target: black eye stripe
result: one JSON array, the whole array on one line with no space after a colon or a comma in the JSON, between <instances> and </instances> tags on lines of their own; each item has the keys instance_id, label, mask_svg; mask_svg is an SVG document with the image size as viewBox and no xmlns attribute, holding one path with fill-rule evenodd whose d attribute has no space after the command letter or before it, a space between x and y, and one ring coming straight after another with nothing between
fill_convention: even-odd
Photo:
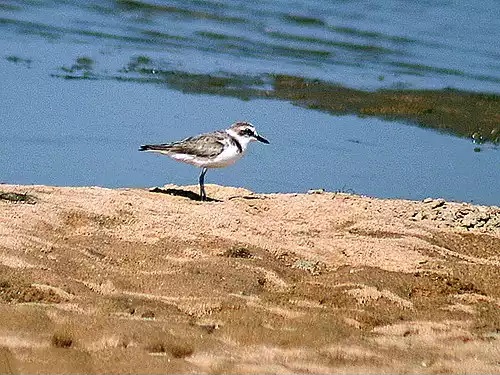
<instances>
[{"instance_id":1,"label":"black eye stripe","mask_svg":"<svg viewBox=\"0 0 500 375\"><path fill-rule=\"evenodd\" d=\"M241 133L243 135L254 136L254 132L250 129L246 128L248 129L244 129Z\"/></svg>"}]
</instances>

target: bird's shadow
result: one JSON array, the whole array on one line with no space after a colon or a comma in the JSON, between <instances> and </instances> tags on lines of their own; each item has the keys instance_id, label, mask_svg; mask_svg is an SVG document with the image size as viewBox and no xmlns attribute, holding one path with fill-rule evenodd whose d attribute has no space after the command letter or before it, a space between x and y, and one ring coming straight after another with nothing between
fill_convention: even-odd
<instances>
[{"instance_id":1,"label":"bird's shadow","mask_svg":"<svg viewBox=\"0 0 500 375\"><path fill-rule=\"evenodd\" d=\"M149 190L150 192L157 193L165 194L184 197L195 201L201 201L200 196L200 195L188 190L186 190L170 188L163 189L163 188L156 187ZM205 202L221 202L221 200L216 199L208 197L207 196Z\"/></svg>"}]
</instances>

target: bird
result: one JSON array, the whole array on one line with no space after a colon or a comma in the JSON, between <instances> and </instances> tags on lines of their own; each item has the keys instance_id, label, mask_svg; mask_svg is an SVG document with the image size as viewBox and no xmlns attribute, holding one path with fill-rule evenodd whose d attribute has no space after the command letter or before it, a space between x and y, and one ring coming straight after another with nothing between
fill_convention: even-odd
<instances>
[{"instance_id":1,"label":"bird","mask_svg":"<svg viewBox=\"0 0 500 375\"><path fill-rule=\"evenodd\" d=\"M205 175L209 168L223 168L232 165L244 155L250 142L257 141L267 144L271 143L258 134L254 125L246 121L239 121L232 124L228 129L205 133L178 141L169 143L141 145L139 151L148 151L167 155L176 160L201 168L201 172L199 176L200 200L205 202L207 199L204 183Z\"/></svg>"}]
</instances>

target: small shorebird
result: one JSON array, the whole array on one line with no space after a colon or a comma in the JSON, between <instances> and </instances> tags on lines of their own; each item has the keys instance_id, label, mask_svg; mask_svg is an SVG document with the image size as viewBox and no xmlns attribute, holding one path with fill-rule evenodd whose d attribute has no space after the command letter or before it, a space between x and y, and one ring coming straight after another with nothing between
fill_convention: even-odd
<instances>
[{"instance_id":1,"label":"small shorebird","mask_svg":"<svg viewBox=\"0 0 500 375\"><path fill-rule=\"evenodd\" d=\"M206 200L206 194L204 184L204 178L208 168L222 168L231 165L241 158L246 152L248 144L252 141L259 141L268 144L270 143L257 133L254 126L248 122L235 122L229 129L216 131L187 138L181 141L163 144L149 145L142 145L139 151L151 151L167 155L176 160L184 162L202 168L199 178L200 192L200 200Z\"/></svg>"}]
</instances>

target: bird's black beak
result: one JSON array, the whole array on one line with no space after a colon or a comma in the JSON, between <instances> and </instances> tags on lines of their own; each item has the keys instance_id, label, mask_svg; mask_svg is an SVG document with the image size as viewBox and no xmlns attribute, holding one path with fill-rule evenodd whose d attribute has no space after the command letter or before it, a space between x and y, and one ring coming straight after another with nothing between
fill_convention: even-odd
<instances>
[{"instance_id":1,"label":"bird's black beak","mask_svg":"<svg viewBox=\"0 0 500 375\"><path fill-rule=\"evenodd\" d=\"M257 134L255 136L256 140L257 140L263 143L267 144L271 143L269 141Z\"/></svg>"}]
</instances>

